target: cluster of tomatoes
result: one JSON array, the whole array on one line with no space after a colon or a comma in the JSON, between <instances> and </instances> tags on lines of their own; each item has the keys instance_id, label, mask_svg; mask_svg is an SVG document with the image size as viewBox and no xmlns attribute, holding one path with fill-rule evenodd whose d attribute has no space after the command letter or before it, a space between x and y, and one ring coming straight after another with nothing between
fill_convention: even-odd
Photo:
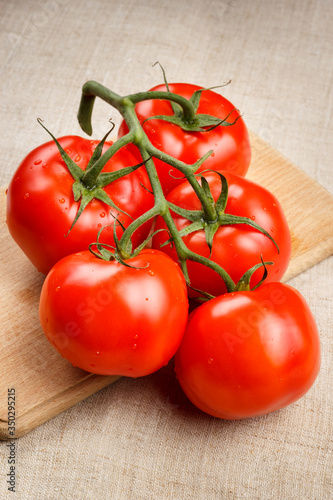
<instances>
[{"instance_id":1,"label":"cluster of tomatoes","mask_svg":"<svg viewBox=\"0 0 333 500\"><path fill-rule=\"evenodd\" d=\"M152 159L165 198L170 206L173 223L190 253L205 257L222 267L230 279L228 288L220 274L197 259L187 258L185 279L164 213L152 218L144 217L157 203L145 165L137 166L143 160L139 142L122 146L103 166L102 175L122 172L125 168L134 167L130 172L104 185L98 176L96 186L84 186L85 173L91 166L91 159L101 160L112 144L71 136L62 137L39 146L28 154L13 176L7 192L7 224L12 236L37 269L46 275L40 298L40 320L43 331L53 346L73 365L96 374L136 377L148 375L165 365L174 357L176 375L186 395L198 408L211 415L226 419L240 419L266 414L292 403L305 394L315 381L320 367L320 343L315 321L303 297L297 290L280 282L288 266L291 252L291 239L287 222L279 202L273 194L245 177L252 158L248 132L242 119L229 101L211 90L202 90L196 113L219 118L222 124L197 131L188 131L165 118L176 113L169 100L145 98L136 104L135 112L141 127L153 148L175 158L175 163L192 165L210 150L214 151L195 172L217 219L206 220L201 203L191 183L173 166L168 165L156 155ZM190 99L199 88L189 83L155 87L152 91L166 91ZM142 220L131 236L131 248L119 249L122 235L132 222ZM124 119L118 133L119 140L125 137L130 127ZM200 302L194 299L198 294L211 299ZM267 262L264 283L262 260ZM189 302L195 303L189 315Z\"/></svg>"}]
</instances>

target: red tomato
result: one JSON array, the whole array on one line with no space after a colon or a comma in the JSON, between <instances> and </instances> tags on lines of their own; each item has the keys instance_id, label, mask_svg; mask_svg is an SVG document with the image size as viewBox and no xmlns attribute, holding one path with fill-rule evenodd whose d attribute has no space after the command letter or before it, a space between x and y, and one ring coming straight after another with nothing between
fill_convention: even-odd
<instances>
[{"instance_id":1,"label":"red tomato","mask_svg":"<svg viewBox=\"0 0 333 500\"><path fill-rule=\"evenodd\" d=\"M291 240L290 233L286 219L280 204L274 195L264 188L246 178L229 173L223 172L228 182L229 192L225 213L246 217L254 221L267 231L274 239L279 248L279 254L275 245L268 237L252 227L242 224L220 226L215 233L212 247L211 260L217 263L226 270L236 284L245 272L260 262L261 254L264 261L273 261L274 265L267 266L268 275L265 282L278 281L283 277L289 263L291 252ZM207 292L215 296L222 294L226 291L224 283L217 273L199 263L188 261L189 276L193 287ZM168 195L167 200L180 207L190 210L201 210L201 204L190 184L186 181L177 187ZM205 233L203 229L182 237L188 248L198 254L209 257L210 251L205 239ZM215 202L221 192L221 178L214 172L203 174L208 182ZM170 237L165 231L161 231L153 238L153 247L158 249ZM178 230L190 225L190 221L183 217L173 213L172 215ZM178 259L174 246L169 244L160 248L174 259ZM252 286L256 285L262 277L262 270L258 269L253 275L251 282ZM166 227L163 219L159 217L156 224L156 230Z\"/></svg>"},{"instance_id":2,"label":"red tomato","mask_svg":"<svg viewBox=\"0 0 333 500\"><path fill-rule=\"evenodd\" d=\"M256 291L237 292L223 295L209 301L198 308L191 315L183 340L175 358L176 374L181 386L188 397L198 408L215 417L232 420L253 417L269 413L289 405L303 396L310 388L316 379L320 366L320 346L319 337L315 321L305 300L299 292L290 286L279 283L262 284Z\"/></svg>"},{"instance_id":3,"label":"red tomato","mask_svg":"<svg viewBox=\"0 0 333 500\"><path fill-rule=\"evenodd\" d=\"M66 255L85 249L96 240L97 234L102 225L113 224L118 213L123 225L128 226L132 219L128 216L95 199L88 204L68 236L66 236L76 215L80 202L74 200L72 188L74 180L62 159L55 143L51 141L34 149L20 164L9 185L7 195L7 223L11 235L38 270L46 274L56 262ZM153 204L153 196L140 183L147 184L147 175L143 166L141 168L113 182L104 188L116 206L136 218L150 208ZM98 142L74 136L66 136L59 139L61 145L72 159L84 170ZM104 167L103 172L112 172L127 166L133 166L139 162L124 147L113 156ZM146 224L135 233L132 240L134 246L143 241L149 232L150 226ZM110 226L102 234L100 241L113 244L113 230ZM118 225L117 232L120 237L122 229ZM105 143L104 150L112 144Z\"/></svg>"},{"instance_id":4,"label":"red tomato","mask_svg":"<svg viewBox=\"0 0 333 500\"><path fill-rule=\"evenodd\" d=\"M167 364L174 355L181 341L186 325L188 314L188 302L185 281L179 266L171 259L161 252L154 250L144 250L137 256L130 259L125 263L138 268L128 267L116 261L108 261L97 258L88 251L65 257L55 265L47 276L43 285L40 300L40 322L47 338L60 353L65 358L75 366L90 372L105 375L120 375L134 377L147 375Z\"/></svg>"},{"instance_id":5,"label":"red tomato","mask_svg":"<svg viewBox=\"0 0 333 500\"><path fill-rule=\"evenodd\" d=\"M226 170L244 176L247 172L251 158L251 150L248 132L244 122L233 104L224 97L210 90L204 90L201 95L197 114L207 114L224 120L229 113L231 114L227 121L232 122L238 118L235 124L228 126L219 126L208 132L185 132L178 126L166 121L152 119L143 123L146 118L158 115L172 115L173 111L169 101L165 100L150 100L139 102L136 106L136 112L142 126L153 146L173 157L189 164L193 164L210 150L214 152L197 171L205 169ZM165 193L182 182L183 176L180 172L154 157L155 163L161 183ZM169 85L169 91L190 99L194 92L202 88L191 84L178 83ZM125 135L129 129L124 121L120 124L119 136ZM130 145L131 150L141 162L141 157L137 147ZM166 91L165 85L158 85L150 90L154 91Z\"/></svg>"}]
</instances>

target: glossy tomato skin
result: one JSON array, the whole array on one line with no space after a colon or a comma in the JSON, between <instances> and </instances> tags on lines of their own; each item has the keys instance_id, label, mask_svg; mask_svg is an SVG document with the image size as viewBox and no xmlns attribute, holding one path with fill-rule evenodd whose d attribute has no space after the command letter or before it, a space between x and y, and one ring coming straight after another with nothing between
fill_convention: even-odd
<instances>
[{"instance_id":1,"label":"glossy tomato skin","mask_svg":"<svg viewBox=\"0 0 333 500\"><path fill-rule=\"evenodd\" d=\"M228 181L229 193L225 213L247 217L259 224L273 237L279 248L279 253L271 240L256 229L242 224L237 224L226 226L220 226L214 236L212 252L210 258L224 268L236 284L248 269L259 263L261 254L265 262L271 261L275 264L267 266L268 275L265 282L280 281L285 273L289 263L291 254L291 237L287 221L281 205L274 195L260 185L240 176L226 172L222 172ZM188 268L191 284L194 288L203 290L215 296L222 294L226 291L225 284L217 273L200 264L188 260ZM174 204L189 210L201 210L200 201L187 181L176 187L166 198ZM199 230L182 238L189 249L208 258L210 253L205 237L204 230ZM209 183L214 198L216 201L221 191L221 181L219 175L213 172L203 174ZM158 249L168 238L166 231L161 231L153 238L153 247ZM173 217L176 227L180 230L192 223L183 217L173 213ZM175 249L169 244L160 248L177 261L177 255ZM251 281L251 287L255 286L261 279L263 272L261 268L253 274ZM163 219L159 217L156 224L156 230L166 227Z\"/></svg>"},{"instance_id":2,"label":"glossy tomato skin","mask_svg":"<svg viewBox=\"0 0 333 500\"><path fill-rule=\"evenodd\" d=\"M118 211L98 200L91 201L83 212L68 236L66 236L76 215L79 205L74 199L72 188L74 181L62 159L55 143L50 141L31 151L17 169L9 185L7 193L7 224L11 235L38 270L46 274L56 262L66 255L85 249L96 240L97 234L102 225L114 224ZM103 188L115 204L134 218L138 217L153 205L153 196L141 184L148 184L147 175L143 167ZM84 170L88 163L98 142L75 136L66 136L59 139L60 143L72 159ZM104 167L103 172L110 172L139 163L128 150L122 148ZM134 246L144 240L151 226L146 224L133 235ZM110 227L102 232L101 241L113 244L113 229ZM133 220L127 215L120 213L119 219L127 226ZM118 225L117 232L120 238L121 229ZM112 144L106 143L104 150Z\"/></svg>"},{"instance_id":3,"label":"glossy tomato skin","mask_svg":"<svg viewBox=\"0 0 333 500\"><path fill-rule=\"evenodd\" d=\"M63 357L75 366L92 373L107 375L118 375L136 377L147 375L166 365L174 355L181 341L186 325L188 314L188 304L185 281L179 266L171 259L159 251L147 249L126 262L138 269L130 268L114 261L101 260L87 251L65 257L55 265L47 276L42 288L39 311L41 326L47 338Z\"/></svg>"},{"instance_id":4,"label":"glossy tomato skin","mask_svg":"<svg viewBox=\"0 0 333 500\"><path fill-rule=\"evenodd\" d=\"M198 170L210 169L217 170L226 170L243 176L247 173L251 159L251 149L249 135L244 121L233 104L224 97L210 90L203 90L201 97L197 114L208 114L224 120L229 113L231 114L227 121L232 122L238 117L236 123L231 126L219 126L213 130L205 132L185 132L178 126L162 120L148 120L143 124L143 128L152 144L158 149L188 164L192 164L205 155L208 151L213 150L213 153ZM136 104L136 112L141 124L148 117L159 115L172 115L173 113L170 102L162 100L147 100ZM182 173L154 157L155 163L163 189L166 194L183 181ZM170 91L190 99L194 92L202 88L196 85L181 83L169 84ZM119 127L119 136L124 136L128 129L124 120ZM158 85L150 90L154 91L166 91L165 85ZM140 158L140 154L136 146L131 146L131 151Z\"/></svg>"},{"instance_id":5,"label":"glossy tomato skin","mask_svg":"<svg viewBox=\"0 0 333 500\"><path fill-rule=\"evenodd\" d=\"M246 292L237 292L220 296L202 305L192 313L182 342L175 358L175 368L180 385L193 404L203 411L218 418L234 420L254 417L272 412L291 404L303 396L314 383L320 368L320 344L318 332L313 316L303 296L295 289L287 285L279 283L262 284L256 291Z\"/></svg>"}]
</instances>

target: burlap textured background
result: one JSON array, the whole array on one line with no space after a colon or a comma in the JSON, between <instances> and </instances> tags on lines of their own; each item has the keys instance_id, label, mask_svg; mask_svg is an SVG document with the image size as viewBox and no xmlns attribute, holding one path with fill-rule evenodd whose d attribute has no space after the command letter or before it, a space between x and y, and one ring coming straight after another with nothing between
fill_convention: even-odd
<instances>
[{"instance_id":1,"label":"burlap textured background","mask_svg":"<svg viewBox=\"0 0 333 500\"><path fill-rule=\"evenodd\" d=\"M333 5L329 0L172 0L162 2L155 0L10 0L0 0L1 80L0 125L1 150L0 185L6 184L20 161L29 150L48 139L35 119L40 116L55 135L81 134L76 118L81 86L87 79L95 79L122 94L147 89L161 81L160 69L151 66L158 60L165 68L170 81L184 81L210 86L233 80L222 92L243 112L248 126L278 149L333 193L332 169ZM179 389L171 365L152 376L133 381L123 379L23 437L17 443L17 499L47 499L188 500L233 499L294 500L327 500L333 498L332 311L332 259L328 259L289 282L304 294L318 322L322 345L322 368L317 382L305 397L287 409L265 417L239 422L226 422L211 418L193 408ZM99 137L106 132L110 115L118 123L119 119L105 104L97 103L93 120L94 136ZM7 471L5 443L1 443L0 498L7 496L5 475Z\"/></svg>"}]
</instances>

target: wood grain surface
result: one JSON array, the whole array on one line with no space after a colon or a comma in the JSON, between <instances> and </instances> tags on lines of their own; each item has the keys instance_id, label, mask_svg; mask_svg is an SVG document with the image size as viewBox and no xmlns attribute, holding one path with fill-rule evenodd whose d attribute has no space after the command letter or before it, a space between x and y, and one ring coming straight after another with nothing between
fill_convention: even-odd
<instances>
[{"instance_id":1,"label":"wood grain surface","mask_svg":"<svg viewBox=\"0 0 333 500\"><path fill-rule=\"evenodd\" d=\"M93 375L73 367L56 352L44 336L39 324L38 313L39 294L44 277L35 269L9 235L6 225L5 202L5 188L0 189L0 233L1 237L0 260L1 277L0 292L1 306L0 367L0 439L9 439L8 430L8 410L7 391L12 388L16 388L16 432L15 437L19 437L120 378ZM333 217L333 197L320 185L314 181L257 135L251 133L253 156L248 177L271 190L277 196L283 207L292 233L292 258L284 280L285 282L333 253L332 221Z\"/></svg>"}]
</instances>

